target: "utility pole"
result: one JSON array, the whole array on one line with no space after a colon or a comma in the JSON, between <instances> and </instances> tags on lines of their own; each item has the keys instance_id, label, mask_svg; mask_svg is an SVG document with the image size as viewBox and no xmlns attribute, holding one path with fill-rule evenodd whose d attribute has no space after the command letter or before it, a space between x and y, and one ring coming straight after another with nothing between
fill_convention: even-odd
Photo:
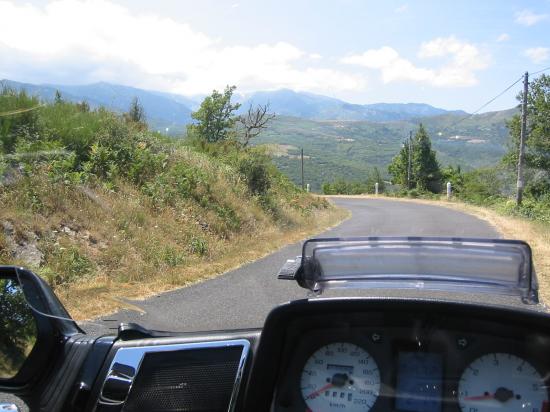
<instances>
[{"instance_id":1,"label":"utility pole","mask_svg":"<svg viewBox=\"0 0 550 412\"><path fill-rule=\"evenodd\" d=\"M528 72L525 72L524 77L524 84L522 102L521 123L521 127L519 149L518 163L517 170L517 189L516 202L517 206L520 206L522 202L524 184L523 167L524 160L525 154L526 128L527 122L527 107L528 85Z\"/></svg>"},{"instance_id":2,"label":"utility pole","mask_svg":"<svg viewBox=\"0 0 550 412\"><path fill-rule=\"evenodd\" d=\"M305 188L304 181L304 156L303 147L301 150L301 182L302 190L306 189Z\"/></svg>"},{"instance_id":3,"label":"utility pole","mask_svg":"<svg viewBox=\"0 0 550 412\"><path fill-rule=\"evenodd\" d=\"M409 134L408 149L408 158L407 179L407 185L408 189L411 189L411 178L412 158L412 132L411 130Z\"/></svg>"}]
</instances>

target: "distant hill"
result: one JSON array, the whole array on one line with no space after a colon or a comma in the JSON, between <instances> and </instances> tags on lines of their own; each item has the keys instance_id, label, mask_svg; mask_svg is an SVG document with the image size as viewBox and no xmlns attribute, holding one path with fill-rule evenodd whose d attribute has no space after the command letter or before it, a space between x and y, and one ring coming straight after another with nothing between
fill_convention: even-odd
<instances>
[{"instance_id":1,"label":"distant hill","mask_svg":"<svg viewBox=\"0 0 550 412\"><path fill-rule=\"evenodd\" d=\"M136 96L144 108L147 119L152 128L163 130L174 127L179 128L191 121L191 110L186 104L179 102L171 95L125 86L101 82L87 85L57 85L53 84L37 85L6 80L1 80L3 85L17 89L25 89L29 94L36 95L47 102L54 99L56 90L60 91L63 98L74 102L87 101L92 108L102 106L118 112L126 112L130 106L132 99Z\"/></svg>"},{"instance_id":2,"label":"distant hill","mask_svg":"<svg viewBox=\"0 0 550 412\"><path fill-rule=\"evenodd\" d=\"M444 165L459 165L465 169L486 166L497 163L505 152L508 135L506 120L516 113L516 109L473 115L457 124L463 117L452 114L419 118L413 120L385 122L349 121L319 121L281 116L276 119L268 130L257 138L255 144L267 144L274 155L276 164L296 183L300 182L299 150L304 147L305 161L305 180L312 185L312 190L320 190L322 183L340 178L351 180L365 180L368 171L377 166L383 175L387 175L387 166L400 149L410 130L415 130L420 122L424 124L431 138L439 160Z\"/></svg>"},{"instance_id":3,"label":"distant hill","mask_svg":"<svg viewBox=\"0 0 550 412\"><path fill-rule=\"evenodd\" d=\"M361 105L348 103L341 100L325 96L302 92L298 92L286 89L272 91L263 91L257 92L246 98L242 105L244 110L250 104L264 104L269 103L271 110L279 115L297 117L315 120L362 120L376 122L380 122L406 120L418 117L434 116L444 114L466 114L462 111L449 111L420 103L382 103Z\"/></svg>"}]
</instances>

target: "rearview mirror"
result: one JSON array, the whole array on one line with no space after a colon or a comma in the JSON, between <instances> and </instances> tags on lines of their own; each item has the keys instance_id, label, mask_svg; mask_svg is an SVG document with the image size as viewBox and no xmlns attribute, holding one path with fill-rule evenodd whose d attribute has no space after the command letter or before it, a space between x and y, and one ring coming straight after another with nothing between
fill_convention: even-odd
<instances>
[{"instance_id":1,"label":"rearview mirror","mask_svg":"<svg viewBox=\"0 0 550 412\"><path fill-rule=\"evenodd\" d=\"M8 379L16 376L29 356L35 346L37 338L37 327L36 320L31 309L27 303L22 288L16 279L10 278L0 278L0 379Z\"/></svg>"},{"instance_id":2,"label":"rearview mirror","mask_svg":"<svg viewBox=\"0 0 550 412\"><path fill-rule=\"evenodd\" d=\"M62 360L65 343L70 337L83 333L66 311L47 283L37 275L30 271L20 267L0 265L0 394L7 393L15 395L23 400L32 411L40 405L42 393L48 387L47 383L58 370L53 365ZM0 403L6 401L0 397ZM12 404L3 404L4 408Z\"/></svg>"}]
</instances>

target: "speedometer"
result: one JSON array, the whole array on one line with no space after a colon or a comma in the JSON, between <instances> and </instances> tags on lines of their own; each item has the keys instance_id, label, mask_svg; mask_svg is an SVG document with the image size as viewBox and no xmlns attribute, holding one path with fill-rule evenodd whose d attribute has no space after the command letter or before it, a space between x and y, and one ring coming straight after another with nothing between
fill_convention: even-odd
<instances>
[{"instance_id":1,"label":"speedometer","mask_svg":"<svg viewBox=\"0 0 550 412\"><path fill-rule=\"evenodd\" d=\"M548 412L548 393L543 379L533 366L523 359L514 355L505 353L490 353L475 360L465 369L459 382L458 395L460 407L464 411L488 412L497 410L515 412L519 411L534 412Z\"/></svg>"},{"instance_id":2,"label":"speedometer","mask_svg":"<svg viewBox=\"0 0 550 412\"><path fill-rule=\"evenodd\" d=\"M312 354L306 363L301 375L300 389L304 400L310 410L316 412L334 411L365 412L370 410L378 397L380 388L380 375L378 367L375 361L365 350L358 346L350 343L339 342L322 347Z\"/></svg>"}]
</instances>

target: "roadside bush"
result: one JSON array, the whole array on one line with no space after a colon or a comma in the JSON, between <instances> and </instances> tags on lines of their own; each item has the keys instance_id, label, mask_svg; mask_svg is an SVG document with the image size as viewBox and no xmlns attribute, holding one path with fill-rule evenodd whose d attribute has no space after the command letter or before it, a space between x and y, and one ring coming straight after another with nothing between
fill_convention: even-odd
<instances>
[{"instance_id":1,"label":"roadside bush","mask_svg":"<svg viewBox=\"0 0 550 412\"><path fill-rule=\"evenodd\" d=\"M523 217L534 220L550 223L550 195L548 195L543 198L537 199L529 196L525 196L520 207L517 206L515 200L510 199L510 200L500 202L497 206L498 211L511 215Z\"/></svg>"},{"instance_id":2,"label":"roadside bush","mask_svg":"<svg viewBox=\"0 0 550 412\"><path fill-rule=\"evenodd\" d=\"M46 276L50 284L55 285L60 285L76 281L92 275L95 271L95 264L87 257L75 246L70 246L66 248L60 247L52 249L46 259L48 269L43 270L42 274Z\"/></svg>"},{"instance_id":3,"label":"roadside bush","mask_svg":"<svg viewBox=\"0 0 550 412\"><path fill-rule=\"evenodd\" d=\"M492 168L486 169L478 169L464 174L462 185L458 189L459 198L480 205L493 203L497 200L502 197L503 187L501 177L496 169Z\"/></svg>"},{"instance_id":4,"label":"roadside bush","mask_svg":"<svg viewBox=\"0 0 550 412\"><path fill-rule=\"evenodd\" d=\"M265 195L269 190L271 186L271 162L269 158L263 154L257 153L253 153L248 155L244 155L238 159L238 171L242 174L246 181L250 192L257 195Z\"/></svg>"},{"instance_id":5,"label":"roadside bush","mask_svg":"<svg viewBox=\"0 0 550 412\"><path fill-rule=\"evenodd\" d=\"M16 91L0 85L0 112L22 111L20 113L9 116L4 116L0 117L0 153L8 154L13 152L17 143L21 131L24 130L31 134L38 130L38 111L42 109L38 107L40 103L38 99L29 95L24 91ZM35 108L34 110L26 110Z\"/></svg>"}]
</instances>

